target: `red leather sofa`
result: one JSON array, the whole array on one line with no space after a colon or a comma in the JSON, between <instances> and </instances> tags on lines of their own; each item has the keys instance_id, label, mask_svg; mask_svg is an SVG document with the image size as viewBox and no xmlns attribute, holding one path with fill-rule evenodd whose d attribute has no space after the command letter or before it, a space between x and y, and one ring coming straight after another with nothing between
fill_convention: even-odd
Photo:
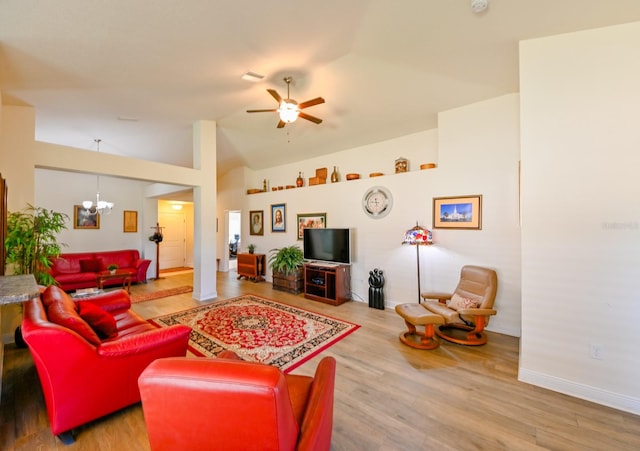
<instances>
[{"instance_id":1,"label":"red leather sofa","mask_svg":"<svg viewBox=\"0 0 640 451\"><path fill-rule=\"evenodd\" d=\"M52 432L66 444L74 442L72 429L98 418L140 401L138 378L144 369L157 358L185 356L191 328L183 325L159 328L146 321L132 310L129 295L125 290L116 290L76 302L59 287L51 285L38 297L23 303L22 335L30 350L40 379Z\"/></svg>"},{"instance_id":2,"label":"red leather sofa","mask_svg":"<svg viewBox=\"0 0 640 451\"><path fill-rule=\"evenodd\" d=\"M107 269L109 264L117 264L119 270L127 270L132 273L131 283L147 282L147 270L152 260L140 258L139 250L131 249L123 250L80 253L66 253L52 259L52 264L49 271L61 288L66 291L70 291L78 289L97 287L96 273ZM108 279L104 282L104 286L122 285L123 279Z\"/></svg>"},{"instance_id":3,"label":"red leather sofa","mask_svg":"<svg viewBox=\"0 0 640 451\"><path fill-rule=\"evenodd\" d=\"M241 361L232 351L224 351L216 358L174 358L158 359L145 369L139 379L143 411L152 451L187 450L280 450L329 451L331 444L336 360L332 357L324 357L318 364L314 377L284 374L278 368L258 363Z\"/></svg>"}]
</instances>

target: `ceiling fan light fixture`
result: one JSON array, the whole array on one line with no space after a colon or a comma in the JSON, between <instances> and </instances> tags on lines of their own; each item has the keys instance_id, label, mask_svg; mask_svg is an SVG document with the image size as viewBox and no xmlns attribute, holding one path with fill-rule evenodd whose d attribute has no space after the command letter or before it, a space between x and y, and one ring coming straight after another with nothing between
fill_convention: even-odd
<instances>
[{"instance_id":1,"label":"ceiling fan light fixture","mask_svg":"<svg viewBox=\"0 0 640 451\"><path fill-rule=\"evenodd\" d=\"M300 112L297 103L291 99L287 99L282 101L278 110L280 118L283 122L288 123L292 123L296 121Z\"/></svg>"}]
</instances>

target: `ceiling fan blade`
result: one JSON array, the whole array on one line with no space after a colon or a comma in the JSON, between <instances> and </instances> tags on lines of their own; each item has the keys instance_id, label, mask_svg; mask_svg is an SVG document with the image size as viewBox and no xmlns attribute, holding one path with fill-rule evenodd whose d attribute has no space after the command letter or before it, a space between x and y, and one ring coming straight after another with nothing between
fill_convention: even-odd
<instances>
[{"instance_id":1,"label":"ceiling fan blade","mask_svg":"<svg viewBox=\"0 0 640 451\"><path fill-rule=\"evenodd\" d=\"M322 123L323 120L314 116L307 114L303 112L301 112L299 113L299 117L300 117L315 123L318 124Z\"/></svg>"},{"instance_id":2,"label":"ceiling fan blade","mask_svg":"<svg viewBox=\"0 0 640 451\"><path fill-rule=\"evenodd\" d=\"M267 90L274 98L279 104L282 102L282 98L281 97L277 92L276 90L272 89L267 89Z\"/></svg>"},{"instance_id":3,"label":"ceiling fan blade","mask_svg":"<svg viewBox=\"0 0 640 451\"><path fill-rule=\"evenodd\" d=\"M277 125L277 128L282 128L287 124L284 121L280 120Z\"/></svg>"},{"instance_id":4,"label":"ceiling fan blade","mask_svg":"<svg viewBox=\"0 0 640 451\"><path fill-rule=\"evenodd\" d=\"M305 102L303 102L298 105L300 109L303 109L312 106L324 103L326 101L321 97L317 97L317 98L309 100Z\"/></svg>"},{"instance_id":5,"label":"ceiling fan blade","mask_svg":"<svg viewBox=\"0 0 640 451\"><path fill-rule=\"evenodd\" d=\"M276 109L255 109L253 110L247 110L248 113L263 112L275 112L278 110Z\"/></svg>"}]
</instances>

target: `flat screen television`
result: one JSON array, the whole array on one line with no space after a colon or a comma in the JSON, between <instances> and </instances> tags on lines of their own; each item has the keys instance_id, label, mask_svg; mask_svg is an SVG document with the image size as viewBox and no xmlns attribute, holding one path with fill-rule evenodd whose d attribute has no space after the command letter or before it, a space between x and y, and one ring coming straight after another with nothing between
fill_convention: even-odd
<instances>
[{"instance_id":1,"label":"flat screen television","mask_svg":"<svg viewBox=\"0 0 640 451\"><path fill-rule=\"evenodd\" d=\"M326 228L324 229L308 228L303 230L303 249L304 259L310 261L330 262L347 264L351 263L350 229L346 228Z\"/></svg>"}]
</instances>

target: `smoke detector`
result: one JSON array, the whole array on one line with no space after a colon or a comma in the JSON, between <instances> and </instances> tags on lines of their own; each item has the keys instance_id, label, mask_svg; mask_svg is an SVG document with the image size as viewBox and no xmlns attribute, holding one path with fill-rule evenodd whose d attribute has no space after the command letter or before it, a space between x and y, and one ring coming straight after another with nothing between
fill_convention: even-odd
<instances>
[{"instance_id":1,"label":"smoke detector","mask_svg":"<svg viewBox=\"0 0 640 451\"><path fill-rule=\"evenodd\" d=\"M484 11L488 8L489 0L472 0L471 3L471 7L474 13L478 14Z\"/></svg>"}]
</instances>

